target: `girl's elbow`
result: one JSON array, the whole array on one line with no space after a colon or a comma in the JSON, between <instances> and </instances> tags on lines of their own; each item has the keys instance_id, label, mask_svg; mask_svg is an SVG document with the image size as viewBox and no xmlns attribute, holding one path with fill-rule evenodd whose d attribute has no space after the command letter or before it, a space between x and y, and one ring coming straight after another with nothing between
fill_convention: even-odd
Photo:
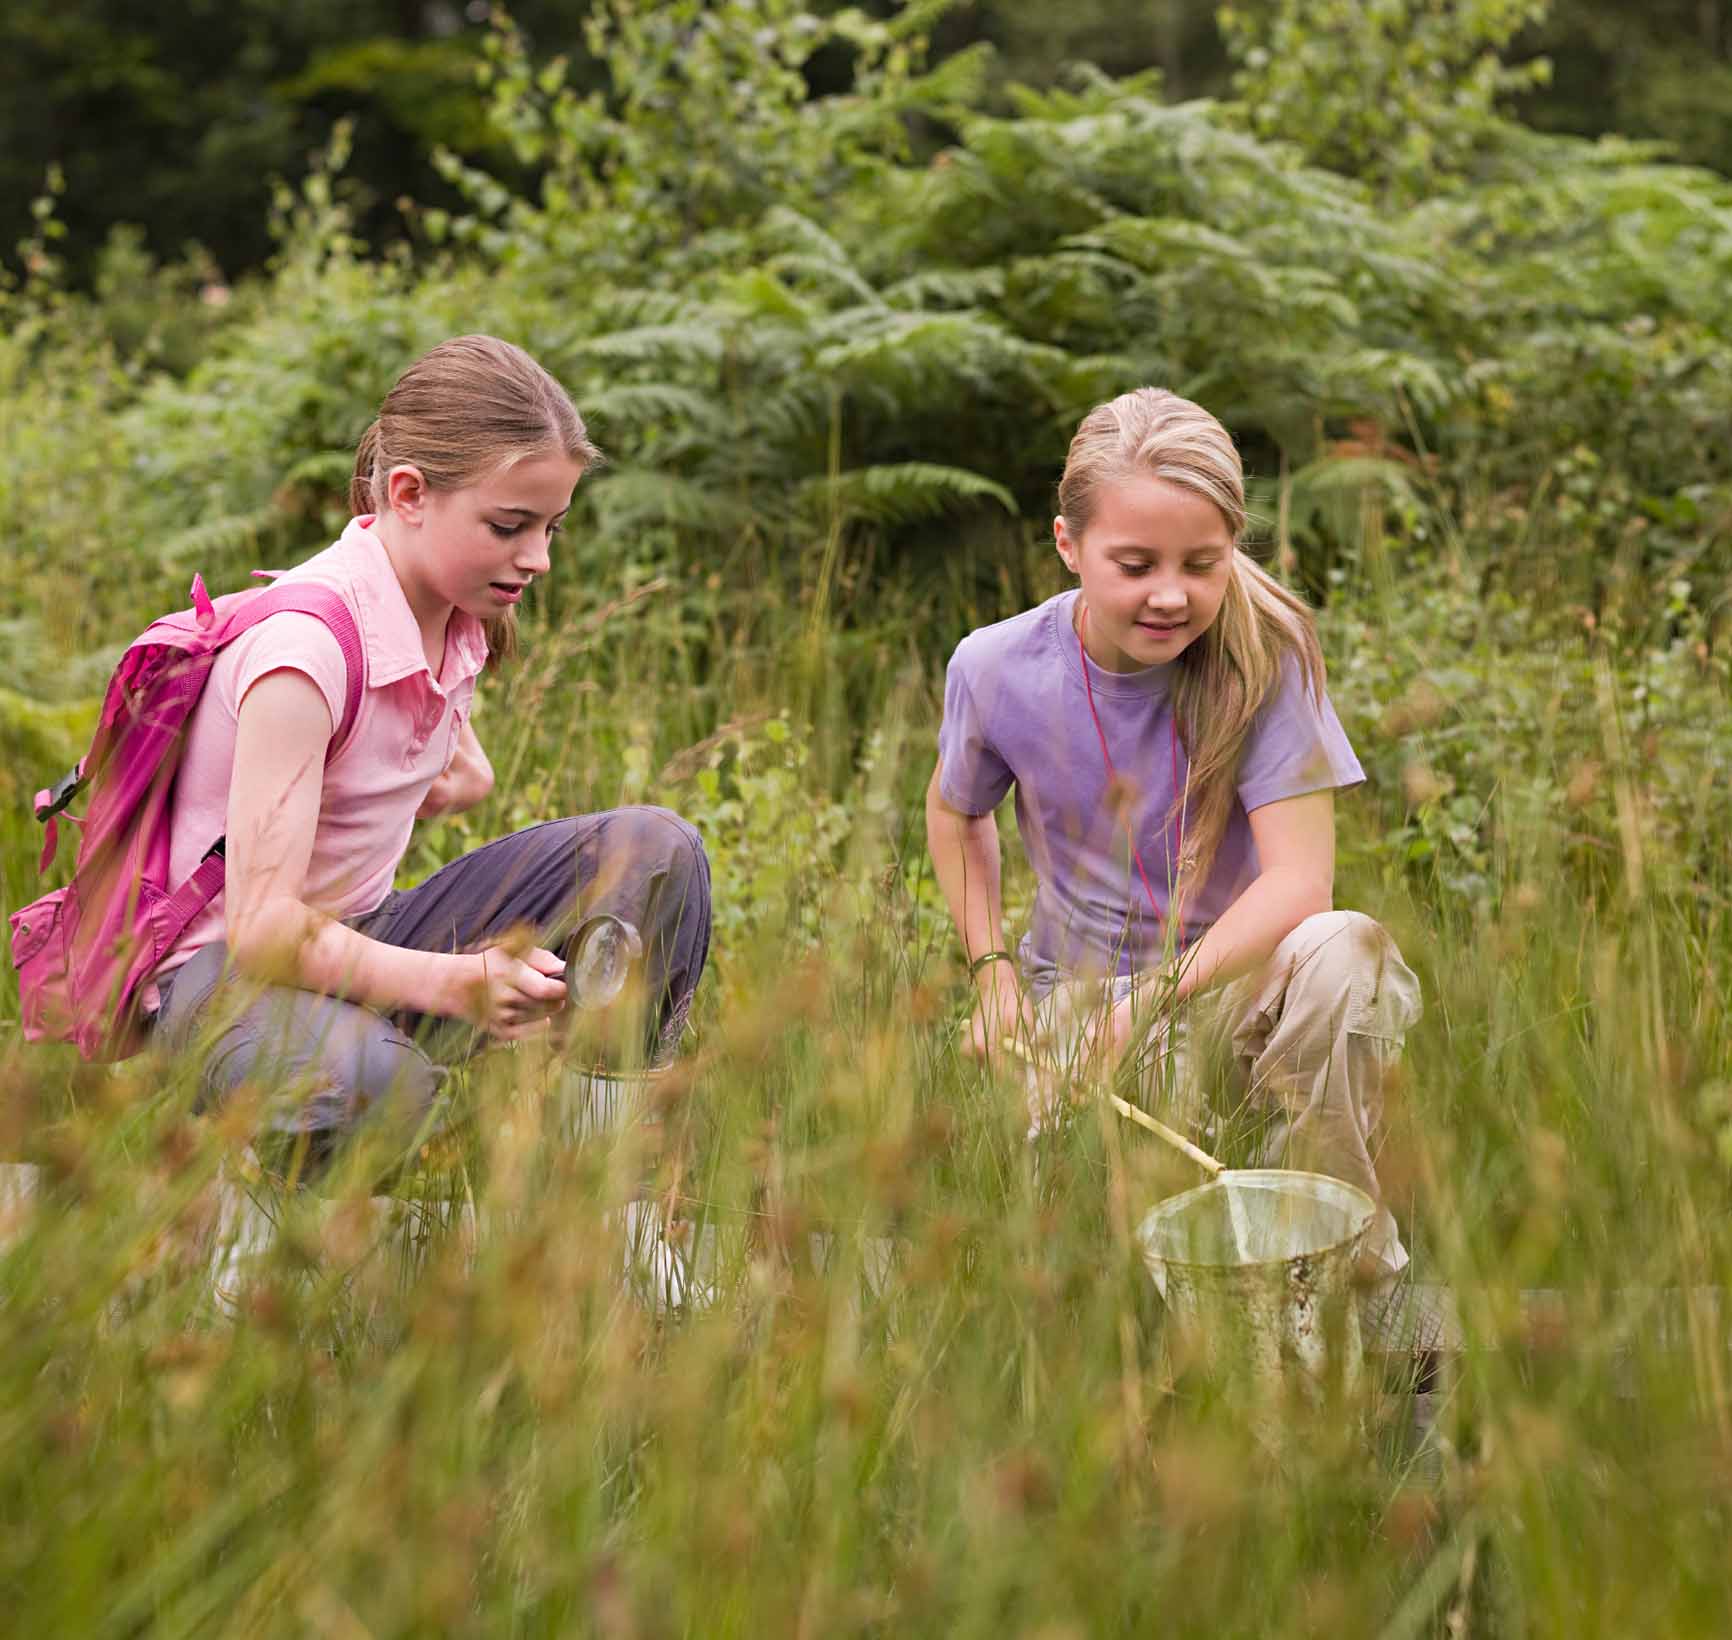
<instances>
[{"instance_id":1,"label":"girl's elbow","mask_svg":"<svg viewBox=\"0 0 1732 1640\"><path fill-rule=\"evenodd\" d=\"M1333 911L1333 873L1307 873L1301 877L1295 888L1295 896L1300 912L1299 920Z\"/></svg>"},{"instance_id":2,"label":"girl's elbow","mask_svg":"<svg viewBox=\"0 0 1732 1640\"><path fill-rule=\"evenodd\" d=\"M1271 909L1279 908L1278 914L1289 932L1309 917L1333 910L1333 874L1293 868L1276 868L1264 874Z\"/></svg>"},{"instance_id":3,"label":"girl's elbow","mask_svg":"<svg viewBox=\"0 0 1732 1640\"><path fill-rule=\"evenodd\" d=\"M494 785L494 774L490 764L483 763L464 771L460 779L456 779L439 803L437 813L461 813L476 807L490 795Z\"/></svg>"},{"instance_id":4,"label":"girl's elbow","mask_svg":"<svg viewBox=\"0 0 1732 1640\"><path fill-rule=\"evenodd\" d=\"M239 916L230 916L227 931L227 943L233 967L243 978L270 984L294 984L299 974L301 948L311 934L306 908L297 902L266 902Z\"/></svg>"},{"instance_id":5,"label":"girl's elbow","mask_svg":"<svg viewBox=\"0 0 1732 1640\"><path fill-rule=\"evenodd\" d=\"M941 767L935 767L926 789L925 798L925 807L929 817L936 812L941 812L947 807L943 801L940 787Z\"/></svg>"}]
</instances>

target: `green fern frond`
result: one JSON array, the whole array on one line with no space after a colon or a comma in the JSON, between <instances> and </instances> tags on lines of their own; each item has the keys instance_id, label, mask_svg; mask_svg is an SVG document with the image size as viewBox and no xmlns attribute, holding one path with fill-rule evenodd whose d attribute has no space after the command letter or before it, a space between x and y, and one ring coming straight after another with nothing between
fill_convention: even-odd
<instances>
[{"instance_id":1,"label":"green fern frond","mask_svg":"<svg viewBox=\"0 0 1732 1640\"><path fill-rule=\"evenodd\" d=\"M751 509L725 487L646 468L610 469L595 479L588 498L601 534L616 537L647 526L673 526L708 536L732 533L752 522Z\"/></svg>"},{"instance_id":2,"label":"green fern frond","mask_svg":"<svg viewBox=\"0 0 1732 1640\"><path fill-rule=\"evenodd\" d=\"M604 361L616 365L640 364L660 361L670 357L698 358L713 362L720 358L724 345L722 334L710 324L684 322L649 324L586 338L572 346L571 353L575 358Z\"/></svg>"},{"instance_id":3,"label":"green fern frond","mask_svg":"<svg viewBox=\"0 0 1732 1640\"><path fill-rule=\"evenodd\" d=\"M773 450L789 451L816 446L814 441L822 436L831 413L831 390L829 384L814 372L803 369L772 387L761 384L754 388L747 405L752 433Z\"/></svg>"},{"instance_id":4,"label":"green fern frond","mask_svg":"<svg viewBox=\"0 0 1732 1640\"><path fill-rule=\"evenodd\" d=\"M582 407L587 418L594 421L599 436L605 439L610 428L637 429L654 422L686 423L709 434L719 432L723 423L721 408L713 396L687 386L666 382L619 383L584 396Z\"/></svg>"},{"instance_id":5,"label":"green fern frond","mask_svg":"<svg viewBox=\"0 0 1732 1640\"><path fill-rule=\"evenodd\" d=\"M846 517L888 523L904 523L949 515L983 501L992 501L1014 515L1017 510L1016 500L1003 485L970 470L924 462L903 462L848 470L832 478L811 478L799 487L803 503L821 513L835 508Z\"/></svg>"},{"instance_id":6,"label":"green fern frond","mask_svg":"<svg viewBox=\"0 0 1732 1640\"><path fill-rule=\"evenodd\" d=\"M774 258L768 267L776 273L801 275L818 287L827 284L844 290L860 304L868 307L884 305L879 292L852 267L802 253L790 252Z\"/></svg>"},{"instance_id":7,"label":"green fern frond","mask_svg":"<svg viewBox=\"0 0 1732 1640\"><path fill-rule=\"evenodd\" d=\"M156 554L159 565L168 570L198 566L257 547L261 539L283 524L283 513L273 504L252 512L213 519L174 535L160 545Z\"/></svg>"},{"instance_id":8,"label":"green fern frond","mask_svg":"<svg viewBox=\"0 0 1732 1640\"><path fill-rule=\"evenodd\" d=\"M885 288L881 296L889 306L915 310L942 308L972 308L1001 299L1005 292L1007 280L1006 270L998 265L981 268L934 268L906 276Z\"/></svg>"},{"instance_id":9,"label":"green fern frond","mask_svg":"<svg viewBox=\"0 0 1732 1640\"><path fill-rule=\"evenodd\" d=\"M354 469L356 459L352 451L328 450L313 453L294 463L283 476L284 484L317 487L332 487L346 489Z\"/></svg>"},{"instance_id":10,"label":"green fern frond","mask_svg":"<svg viewBox=\"0 0 1732 1640\"><path fill-rule=\"evenodd\" d=\"M1008 378L1029 378L1062 361L1062 350L1023 341L996 322L976 314L910 314L887 312L884 319L847 340L837 340L820 350L816 363L821 370L859 387L901 396L959 381L976 384Z\"/></svg>"},{"instance_id":11,"label":"green fern frond","mask_svg":"<svg viewBox=\"0 0 1732 1640\"><path fill-rule=\"evenodd\" d=\"M895 95L893 105L905 112L939 111L977 107L983 99L991 78L993 53L990 44L979 42L947 57L925 73L909 80Z\"/></svg>"},{"instance_id":12,"label":"green fern frond","mask_svg":"<svg viewBox=\"0 0 1732 1640\"><path fill-rule=\"evenodd\" d=\"M1399 391L1423 414L1434 415L1461 397L1465 387L1458 368L1447 374L1438 362L1415 355L1386 349L1357 348L1343 356L1317 361L1318 375L1329 391L1345 403L1388 405Z\"/></svg>"},{"instance_id":13,"label":"green fern frond","mask_svg":"<svg viewBox=\"0 0 1732 1640\"><path fill-rule=\"evenodd\" d=\"M1296 497L1324 497L1357 492L1371 486L1382 488L1394 497L1413 500L1413 471L1401 463L1390 459L1368 456L1327 458L1306 464L1292 474L1291 483Z\"/></svg>"},{"instance_id":14,"label":"green fern frond","mask_svg":"<svg viewBox=\"0 0 1732 1640\"><path fill-rule=\"evenodd\" d=\"M769 237L787 241L791 250L838 268L852 268L852 258L837 238L804 213L787 206L775 206L766 213L762 223Z\"/></svg>"},{"instance_id":15,"label":"green fern frond","mask_svg":"<svg viewBox=\"0 0 1732 1640\"><path fill-rule=\"evenodd\" d=\"M760 328L766 321L802 331L814 322L818 312L802 296L768 269L760 267L750 269L727 280L723 288L725 297L737 311L735 321L750 329L744 340L748 347L762 349L765 340Z\"/></svg>"}]
</instances>

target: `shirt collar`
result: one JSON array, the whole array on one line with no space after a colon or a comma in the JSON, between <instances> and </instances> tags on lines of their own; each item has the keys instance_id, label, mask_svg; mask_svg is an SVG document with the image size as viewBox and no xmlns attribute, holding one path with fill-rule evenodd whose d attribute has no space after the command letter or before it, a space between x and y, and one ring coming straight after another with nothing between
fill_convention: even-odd
<instances>
[{"instance_id":1,"label":"shirt collar","mask_svg":"<svg viewBox=\"0 0 1732 1640\"><path fill-rule=\"evenodd\" d=\"M384 686L420 672L445 691L482 671L489 648L481 622L456 608L448 621L442 678L434 678L428 665L418 626L380 538L370 527L374 514L351 519L336 544L348 580L367 660L369 686Z\"/></svg>"}]
</instances>

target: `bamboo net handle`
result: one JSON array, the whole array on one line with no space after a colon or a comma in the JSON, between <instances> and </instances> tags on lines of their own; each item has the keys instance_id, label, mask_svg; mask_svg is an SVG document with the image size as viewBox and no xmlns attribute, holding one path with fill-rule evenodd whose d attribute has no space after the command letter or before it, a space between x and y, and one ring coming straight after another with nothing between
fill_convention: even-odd
<instances>
[{"instance_id":1,"label":"bamboo net handle","mask_svg":"<svg viewBox=\"0 0 1732 1640\"><path fill-rule=\"evenodd\" d=\"M1106 1101L1120 1116L1160 1138L1205 1171L1211 1179L1217 1178L1225 1169L1220 1161L1162 1122L1109 1091L1102 1090ZM1006 1038L1000 1044L1013 1056L1035 1069L1043 1068L1029 1050L1014 1039Z\"/></svg>"}]
</instances>

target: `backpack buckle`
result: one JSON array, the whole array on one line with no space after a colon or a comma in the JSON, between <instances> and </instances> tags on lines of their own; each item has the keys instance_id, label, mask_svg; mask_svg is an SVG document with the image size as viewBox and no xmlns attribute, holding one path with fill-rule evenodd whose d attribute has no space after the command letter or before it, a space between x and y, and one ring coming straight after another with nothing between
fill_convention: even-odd
<instances>
[{"instance_id":1,"label":"backpack buckle","mask_svg":"<svg viewBox=\"0 0 1732 1640\"><path fill-rule=\"evenodd\" d=\"M37 794L34 813L37 820L46 823L65 810L83 787L83 765L81 761L54 785Z\"/></svg>"}]
</instances>

